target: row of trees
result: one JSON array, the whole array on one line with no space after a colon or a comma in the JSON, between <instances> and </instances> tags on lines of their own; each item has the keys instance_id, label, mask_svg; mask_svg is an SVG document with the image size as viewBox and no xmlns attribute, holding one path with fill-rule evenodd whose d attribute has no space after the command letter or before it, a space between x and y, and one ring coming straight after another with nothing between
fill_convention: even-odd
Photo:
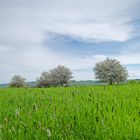
<instances>
[{"instance_id":1,"label":"row of trees","mask_svg":"<svg viewBox=\"0 0 140 140\"><path fill-rule=\"evenodd\" d=\"M43 87L58 86L68 86L70 82L70 81L73 77L72 78L72 73L70 69L64 66L59 65L58 67L53 69L48 72L43 72L40 77L40 78L37 79L37 87Z\"/></svg>"},{"instance_id":2,"label":"row of trees","mask_svg":"<svg viewBox=\"0 0 140 140\"><path fill-rule=\"evenodd\" d=\"M128 76L128 74L126 68L121 65L119 61L115 59L111 59L107 58L107 59L103 61L96 64L93 70L94 70L95 74L95 78L107 83L112 84L118 83L126 80ZM59 65L59 66L47 72L43 72L39 78L37 78L36 85L38 87L42 87L59 86L68 86L70 82L70 81L73 77L72 78L72 73L70 69L64 66ZM27 85L24 78L18 75L15 75L12 79L10 83L10 87L27 87Z\"/></svg>"},{"instance_id":3,"label":"row of trees","mask_svg":"<svg viewBox=\"0 0 140 140\"><path fill-rule=\"evenodd\" d=\"M72 73L70 69L64 66L59 65L59 66L47 72L44 72L40 74L42 75L38 78L37 79L36 83L36 87L43 87L58 86L68 86L70 82L70 81L72 78ZM26 82L24 81L27 80L19 75L14 75L9 85L11 87L26 87L28 86Z\"/></svg>"}]
</instances>

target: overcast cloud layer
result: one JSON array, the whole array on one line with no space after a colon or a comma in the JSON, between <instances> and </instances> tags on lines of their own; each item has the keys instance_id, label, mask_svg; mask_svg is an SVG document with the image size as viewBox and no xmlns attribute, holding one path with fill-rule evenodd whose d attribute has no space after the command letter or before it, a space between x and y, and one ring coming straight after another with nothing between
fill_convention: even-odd
<instances>
[{"instance_id":1,"label":"overcast cloud layer","mask_svg":"<svg viewBox=\"0 0 140 140\"><path fill-rule=\"evenodd\" d=\"M42 71L46 71L60 64L70 67L74 74L74 79L79 80L94 79L93 68L96 62L103 60L107 57L118 59L122 64L126 66L129 72L129 78L140 78L140 16L139 12L140 0L68 0L23 0L0 0L0 83L8 82L14 74L19 74L24 76L28 81L32 81L36 79Z\"/></svg>"}]
</instances>

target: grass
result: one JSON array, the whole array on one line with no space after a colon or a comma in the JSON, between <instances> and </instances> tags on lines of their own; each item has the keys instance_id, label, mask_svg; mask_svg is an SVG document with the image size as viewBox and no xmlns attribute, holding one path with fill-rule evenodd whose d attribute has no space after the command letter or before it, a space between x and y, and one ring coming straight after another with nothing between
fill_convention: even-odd
<instances>
[{"instance_id":1,"label":"grass","mask_svg":"<svg viewBox=\"0 0 140 140\"><path fill-rule=\"evenodd\" d=\"M70 140L95 140L93 139L102 140L138 140L140 137L140 85L133 85L129 85L99 86L89 86L73 87L61 88L63 87L56 88L36 89L38 88L30 89L14 89L10 88L0 89L0 140L47 140L45 139L54 140L59 140L63 139Z\"/></svg>"}]
</instances>

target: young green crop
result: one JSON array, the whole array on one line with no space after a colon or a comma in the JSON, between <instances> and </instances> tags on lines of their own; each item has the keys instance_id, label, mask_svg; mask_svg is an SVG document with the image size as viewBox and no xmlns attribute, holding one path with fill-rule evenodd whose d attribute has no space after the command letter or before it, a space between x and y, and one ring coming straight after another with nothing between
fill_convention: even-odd
<instances>
[{"instance_id":1,"label":"young green crop","mask_svg":"<svg viewBox=\"0 0 140 140\"><path fill-rule=\"evenodd\" d=\"M75 140L87 139L88 140L92 139L103 140L109 140L140 139L140 85L133 85L129 84L131 85L97 86L66 87L64 88L60 87L56 88L36 89L14 89L10 88L4 89L0 89L0 140L41 140L58 140L62 139Z\"/></svg>"}]
</instances>

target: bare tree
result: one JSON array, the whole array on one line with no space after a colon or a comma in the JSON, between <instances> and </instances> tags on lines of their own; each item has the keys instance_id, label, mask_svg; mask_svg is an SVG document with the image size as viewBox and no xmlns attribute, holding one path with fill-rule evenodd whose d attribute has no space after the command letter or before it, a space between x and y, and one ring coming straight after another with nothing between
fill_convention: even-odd
<instances>
[{"instance_id":1,"label":"bare tree","mask_svg":"<svg viewBox=\"0 0 140 140\"><path fill-rule=\"evenodd\" d=\"M96 79L100 79L101 81L108 82L110 84L118 83L126 80L128 76L128 74L126 68L121 65L119 61L115 59L111 59L107 58L107 59L103 61L96 64L94 70Z\"/></svg>"},{"instance_id":2,"label":"bare tree","mask_svg":"<svg viewBox=\"0 0 140 140\"><path fill-rule=\"evenodd\" d=\"M48 72L43 72L40 77L40 78L37 79L37 87L41 87L56 86L68 86L71 78L72 78L72 73L69 68L68 68L64 66L59 65L59 66L53 69Z\"/></svg>"},{"instance_id":3,"label":"bare tree","mask_svg":"<svg viewBox=\"0 0 140 140\"><path fill-rule=\"evenodd\" d=\"M8 85L11 87L19 87L17 88L22 87L27 87L27 85L25 81L25 78L24 78L19 75L14 75L11 80L10 84Z\"/></svg>"}]
</instances>

